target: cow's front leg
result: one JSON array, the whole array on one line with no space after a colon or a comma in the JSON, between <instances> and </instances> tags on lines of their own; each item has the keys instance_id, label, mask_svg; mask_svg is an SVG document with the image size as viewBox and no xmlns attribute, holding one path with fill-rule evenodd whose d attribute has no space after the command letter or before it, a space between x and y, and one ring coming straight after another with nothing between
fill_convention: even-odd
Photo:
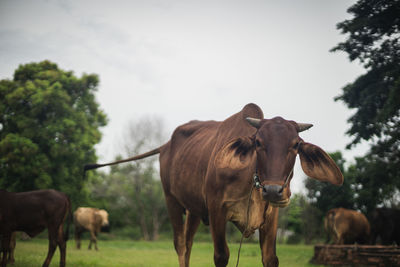
<instances>
[{"instance_id":1,"label":"cow's front leg","mask_svg":"<svg viewBox=\"0 0 400 267\"><path fill-rule=\"evenodd\" d=\"M94 245L96 250L98 250L96 240L96 234L95 232L91 230L90 233L90 240L88 248L90 251L92 247L92 242Z\"/></svg>"},{"instance_id":2,"label":"cow's front leg","mask_svg":"<svg viewBox=\"0 0 400 267\"><path fill-rule=\"evenodd\" d=\"M79 249L81 248L81 236L82 232L81 229L80 229L76 227L75 228L75 240L76 248Z\"/></svg>"},{"instance_id":3,"label":"cow's front leg","mask_svg":"<svg viewBox=\"0 0 400 267\"><path fill-rule=\"evenodd\" d=\"M2 254L1 265L3 267L5 267L7 263L7 255L10 245L10 239L11 237L9 233L5 233L2 238L1 241L1 249L0 254Z\"/></svg>"},{"instance_id":4,"label":"cow's front leg","mask_svg":"<svg viewBox=\"0 0 400 267\"><path fill-rule=\"evenodd\" d=\"M95 237L94 242L95 250L98 251L97 240L98 232L96 232L94 233Z\"/></svg>"},{"instance_id":5,"label":"cow's front leg","mask_svg":"<svg viewBox=\"0 0 400 267\"><path fill-rule=\"evenodd\" d=\"M276 267L280 264L276 255L276 234L277 230L278 218L279 208L273 207L270 205L267 210L266 215L266 219L265 224L262 225L259 230L260 236L260 245L262 253L262 261L264 267Z\"/></svg>"},{"instance_id":6,"label":"cow's front leg","mask_svg":"<svg viewBox=\"0 0 400 267\"><path fill-rule=\"evenodd\" d=\"M52 258L56 249L57 245L57 229L56 229L53 227L49 227L48 230L49 242L48 253L46 258L42 266L43 267L48 267L50 264Z\"/></svg>"},{"instance_id":7,"label":"cow's front leg","mask_svg":"<svg viewBox=\"0 0 400 267\"><path fill-rule=\"evenodd\" d=\"M226 238L226 213L221 209L210 209L210 228L214 244L214 260L215 266L220 267L224 267L228 264L229 256L229 249L227 245Z\"/></svg>"},{"instance_id":8,"label":"cow's front leg","mask_svg":"<svg viewBox=\"0 0 400 267\"><path fill-rule=\"evenodd\" d=\"M57 243L59 247L60 253L60 267L65 267L66 263L66 241L64 237L63 226L63 224L61 224L58 229L57 238Z\"/></svg>"}]
</instances>

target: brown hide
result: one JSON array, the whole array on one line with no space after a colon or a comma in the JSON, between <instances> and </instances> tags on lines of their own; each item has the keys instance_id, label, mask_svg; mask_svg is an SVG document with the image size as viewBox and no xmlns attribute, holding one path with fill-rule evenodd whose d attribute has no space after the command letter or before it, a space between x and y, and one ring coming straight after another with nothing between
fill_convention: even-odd
<instances>
[{"instance_id":1,"label":"brown hide","mask_svg":"<svg viewBox=\"0 0 400 267\"><path fill-rule=\"evenodd\" d=\"M65 266L66 248L66 242L68 239L68 230L69 222L68 220L66 232L63 232L63 224L70 213L70 202L68 197L63 193L53 190L40 190L27 192L15 193L0 190L0 235L2 235L2 250L3 254L2 261L2 267L6 266L7 262L7 254L11 248L11 258L13 255L13 248L15 248L15 240L12 244L12 233L16 231L24 231L32 238L47 228L49 233L49 250L43 266L49 266L52 257L57 246L59 246L60 252L60 266Z\"/></svg>"},{"instance_id":2,"label":"brown hide","mask_svg":"<svg viewBox=\"0 0 400 267\"><path fill-rule=\"evenodd\" d=\"M108 215L107 211L101 209L86 207L79 207L74 213L75 236L76 246L80 250L81 234L85 231L89 231L91 236L88 249L91 249L92 243L94 243L95 249L98 250L97 243L97 236L100 231L102 227L105 227L109 225L108 219Z\"/></svg>"},{"instance_id":3,"label":"brown hide","mask_svg":"<svg viewBox=\"0 0 400 267\"><path fill-rule=\"evenodd\" d=\"M328 233L333 237L333 242L336 244L352 244L354 243L365 244L368 242L370 233L370 225L366 217L361 213L357 211L341 208L336 208L328 211L325 220L325 228Z\"/></svg>"},{"instance_id":4,"label":"brown hide","mask_svg":"<svg viewBox=\"0 0 400 267\"><path fill-rule=\"evenodd\" d=\"M212 121L192 121L177 128L168 143L158 149L128 159L105 164L93 164L85 166L85 170L139 159L160 152L160 173L169 214L174 232L174 243L178 256L180 266L189 266L190 253L194 235L201 220L210 227L214 243L214 261L216 266L227 266L229 255L225 234L227 221L232 221L247 237L258 228L260 232L260 247L262 251L263 266L279 266L275 250L275 242L279 207L288 206L290 197L290 180L293 176L292 172L297 154L300 154L303 168L310 177L340 185L343 181L343 176L334 162L321 148L305 142L297 135L302 128L295 122L278 117L271 119L264 119L262 110L256 104L248 104L240 111L222 122ZM253 174L257 171L261 186L256 188L253 181Z\"/></svg>"}]
</instances>

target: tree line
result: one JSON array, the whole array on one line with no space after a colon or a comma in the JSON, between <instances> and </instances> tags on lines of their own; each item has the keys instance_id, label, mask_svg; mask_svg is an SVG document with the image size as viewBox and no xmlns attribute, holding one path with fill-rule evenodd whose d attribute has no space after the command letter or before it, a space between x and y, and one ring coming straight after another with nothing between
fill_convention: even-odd
<instances>
[{"instance_id":1,"label":"tree line","mask_svg":"<svg viewBox=\"0 0 400 267\"><path fill-rule=\"evenodd\" d=\"M95 74L83 74L79 78L71 71L61 70L56 63L45 61L21 65L16 69L12 78L0 80L0 188L15 192L52 188L65 192L70 196L74 207L86 205L109 209L111 226L123 236L153 240L159 238L160 233L170 231L157 165L157 157L113 167L108 171L95 171L84 177L81 169L84 163L96 162L95 146L101 139L101 128L107 124L107 116L96 101L95 96L99 83L99 77ZM363 141L368 142L370 149L364 156L355 158L353 162L346 162L339 150L330 155L342 170L345 178L343 186L335 187L309 179L305 182L306 194L293 196L290 207L281 210L280 227L292 231L291 242L302 240L308 242L323 237L322 219L327 210L336 207L356 209L368 215L377 206L399 206L400 183L400 83L400 19L400 1L372 1L360 0L347 10L353 17L337 24L337 28L347 39L333 47L331 51L347 53L350 61L357 61L365 67L365 73L343 87L341 93L333 100L342 102L355 112L348 120L350 127L347 134L353 138L346 149L350 149ZM127 132L125 150L119 157L131 156L160 145L167 139L163 134L162 121L147 118L132 122Z\"/></svg>"}]
</instances>

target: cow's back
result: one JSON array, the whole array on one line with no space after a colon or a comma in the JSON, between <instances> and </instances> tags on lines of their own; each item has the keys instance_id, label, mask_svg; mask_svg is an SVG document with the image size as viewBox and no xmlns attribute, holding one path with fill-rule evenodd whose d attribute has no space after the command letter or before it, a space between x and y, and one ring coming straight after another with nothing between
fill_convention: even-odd
<instances>
[{"instance_id":1,"label":"cow's back","mask_svg":"<svg viewBox=\"0 0 400 267\"><path fill-rule=\"evenodd\" d=\"M95 210L94 208L84 207L79 207L74 213L74 221L75 227L82 228L83 228L90 231L90 230L94 230L94 216Z\"/></svg>"}]
</instances>

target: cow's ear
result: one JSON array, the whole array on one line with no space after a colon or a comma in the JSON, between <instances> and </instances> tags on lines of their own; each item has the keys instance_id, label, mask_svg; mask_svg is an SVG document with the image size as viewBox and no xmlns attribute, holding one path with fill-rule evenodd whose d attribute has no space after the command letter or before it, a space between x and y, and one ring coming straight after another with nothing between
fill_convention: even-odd
<instances>
[{"instance_id":1,"label":"cow's ear","mask_svg":"<svg viewBox=\"0 0 400 267\"><path fill-rule=\"evenodd\" d=\"M308 143L302 142L299 148L299 152L301 164L303 170L305 174L312 178L322 181L330 182L335 185L341 185L343 182L343 176L340 170L332 158L323 150L319 147L315 145Z\"/></svg>"},{"instance_id":2,"label":"cow's ear","mask_svg":"<svg viewBox=\"0 0 400 267\"><path fill-rule=\"evenodd\" d=\"M255 153L255 149L254 142L253 138L247 137L240 137L229 142L225 145L222 148L218 153L215 159L215 165L217 169L221 169L240 170L249 167L250 162L251 163Z\"/></svg>"}]
</instances>

